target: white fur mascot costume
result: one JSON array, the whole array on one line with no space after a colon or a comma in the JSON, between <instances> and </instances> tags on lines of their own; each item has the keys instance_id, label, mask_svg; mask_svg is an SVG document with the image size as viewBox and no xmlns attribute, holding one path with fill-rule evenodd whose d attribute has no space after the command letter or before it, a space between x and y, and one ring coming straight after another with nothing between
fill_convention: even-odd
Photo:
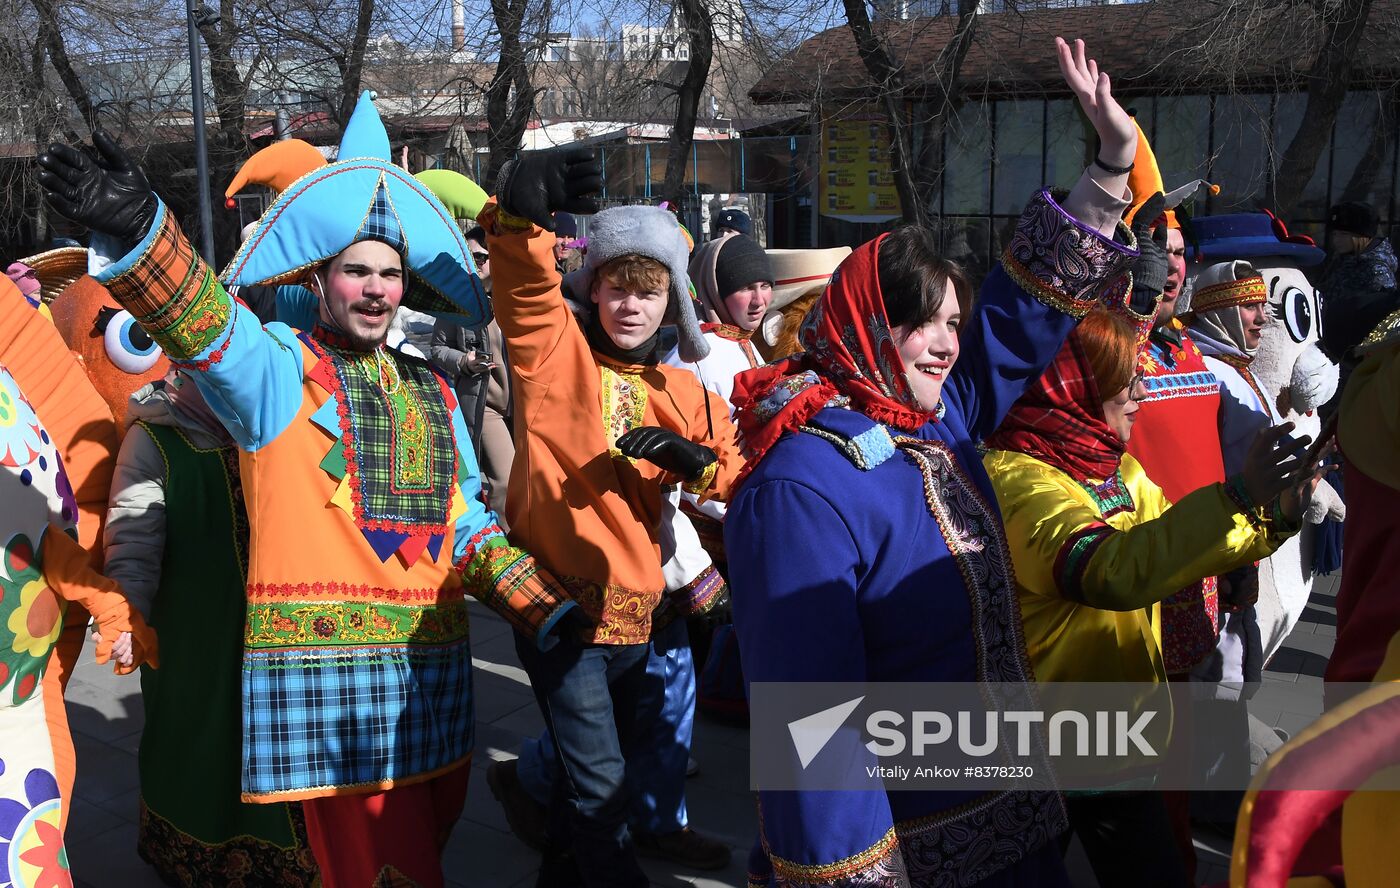
<instances>
[{"instance_id":1,"label":"white fur mascot costume","mask_svg":"<svg viewBox=\"0 0 1400 888\"><path fill-rule=\"evenodd\" d=\"M1269 313L1256 354L1248 365L1249 381L1231 367L1215 368L1227 390L1222 396L1245 398L1246 387L1231 395L1232 383L1255 383L1268 404L1272 422L1293 421L1295 436L1308 435L1315 439L1322 429L1317 409L1334 395L1338 384L1338 369L1320 351L1320 312L1316 292L1301 269L1320 263L1325 255L1307 236L1290 235L1282 222L1267 212L1202 217L1192 220L1189 252L1191 289L1257 275L1261 280ZM1330 485L1321 484L1306 514L1305 528L1260 565L1257 616L1264 663L1271 658L1300 619L1312 590L1313 545L1318 526L1326 517L1342 520L1346 508Z\"/></svg>"}]
</instances>

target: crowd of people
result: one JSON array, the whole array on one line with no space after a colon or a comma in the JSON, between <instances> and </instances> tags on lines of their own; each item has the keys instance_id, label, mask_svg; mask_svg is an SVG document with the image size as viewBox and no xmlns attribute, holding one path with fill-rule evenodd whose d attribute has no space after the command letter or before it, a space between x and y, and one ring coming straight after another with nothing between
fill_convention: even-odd
<instances>
[{"instance_id":1,"label":"crowd of people","mask_svg":"<svg viewBox=\"0 0 1400 888\"><path fill-rule=\"evenodd\" d=\"M515 835L540 852L539 886L647 886L643 855L709 871L729 865L729 846L690 824L685 799L696 711L742 721L750 682L1175 682L1246 695L1303 612L1314 575L1343 568L1331 681L1377 684L1375 691L1331 700L1324 722L1297 737L1256 737L1241 706L1229 732L1199 733L1179 711L1173 749L1198 761L1245 758L1260 774L1249 796L1161 791L1129 774L1110 791L757 791L757 834L747 866L750 886L1063 886L1070 837L1077 837L1101 886L1194 884L1193 816L1235 830L1234 885L1280 885L1294 872L1374 885L1395 852L1392 794L1322 794L1297 807L1268 782L1334 737L1355 769L1392 767L1400 736L1400 603L1393 580L1400 498L1400 308L1393 251L1372 208L1346 203L1333 209L1329 265L1322 250L1267 213L1192 216L1194 184L1168 192L1144 136L1081 41L1055 41L1061 73L1097 137L1092 161L1071 189L1034 192L999 260L981 282L942 255L935 232L903 225L851 249L764 250L742 210L723 210L699 243L667 206L597 207L602 170L586 146L519 153L487 192L458 173L397 167L369 94L361 98L332 163L304 142L282 141L250 158L228 192L259 184L277 195L221 274L207 266L140 168L101 130L89 148L55 144L39 159L49 207L90 231L89 240L12 264L0 284L0 540L0 885L71 885L63 838L76 768L62 691L89 631L100 663L142 676L140 853L170 885L443 886L442 852L465 804L475 735L468 595L507 621L546 728L485 773Z\"/></svg>"}]
</instances>

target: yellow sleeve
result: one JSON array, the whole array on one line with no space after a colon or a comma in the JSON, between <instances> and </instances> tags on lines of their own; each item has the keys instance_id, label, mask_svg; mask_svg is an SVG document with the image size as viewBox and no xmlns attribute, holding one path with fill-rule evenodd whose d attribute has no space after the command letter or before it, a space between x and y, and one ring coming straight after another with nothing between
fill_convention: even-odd
<instances>
[{"instance_id":1,"label":"yellow sleeve","mask_svg":"<svg viewBox=\"0 0 1400 888\"><path fill-rule=\"evenodd\" d=\"M1217 575L1270 554L1282 542L1248 520L1226 493L1223 485L1214 485L1192 492L1172 507L1131 457L1124 457L1123 473L1136 509L1125 517L1140 522L1119 531L1105 522L1087 494L1064 473L1024 455L993 451L985 459L1003 517L1018 582L1030 592L1115 611L1129 611L1149 606L1202 577Z\"/></svg>"},{"instance_id":2,"label":"yellow sleeve","mask_svg":"<svg viewBox=\"0 0 1400 888\"><path fill-rule=\"evenodd\" d=\"M1338 428L1338 441L1345 455L1366 475L1388 486L1400 489L1400 464L1394 458L1400 438L1400 342L1381 347L1367 354L1348 379L1342 398Z\"/></svg>"}]
</instances>

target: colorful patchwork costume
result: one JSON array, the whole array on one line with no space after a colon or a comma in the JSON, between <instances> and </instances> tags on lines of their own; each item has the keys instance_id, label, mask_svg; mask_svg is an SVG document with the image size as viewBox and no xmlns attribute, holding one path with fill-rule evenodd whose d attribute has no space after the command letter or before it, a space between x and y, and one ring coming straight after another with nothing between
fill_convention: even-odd
<instances>
[{"instance_id":1,"label":"colorful patchwork costume","mask_svg":"<svg viewBox=\"0 0 1400 888\"><path fill-rule=\"evenodd\" d=\"M392 350L355 351L341 333L322 325L300 333L280 323L261 328L252 312L231 300L162 204L150 229L134 250L94 234L97 275L179 367L190 373L240 449L239 465L250 530L242 684L244 801L304 800L309 838L326 886L369 884L377 878L441 885L440 852L464 802L473 735L471 668L465 592L479 596L529 638L552 641L548 631L571 605L527 554L509 545L481 501L477 465L450 386L425 363ZM223 285L294 283L356 241L375 238L394 246L404 258L404 304L478 325L489 320L489 309L459 230L442 204L409 173L390 164L388 137L366 92L347 127L337 161L291 182L265 214L222 275Z\"/></svg>"}]
</instances>

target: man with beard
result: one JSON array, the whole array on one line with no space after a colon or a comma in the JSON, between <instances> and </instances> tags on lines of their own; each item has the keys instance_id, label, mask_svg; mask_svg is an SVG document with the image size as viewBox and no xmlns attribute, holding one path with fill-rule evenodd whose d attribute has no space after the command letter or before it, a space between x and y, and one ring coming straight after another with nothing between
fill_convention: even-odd
<instances>
[{"instance_id":1,"label":"man with beard","mask_svg":"<svg viewBox=\"0 0 1400 888\"><path fill-rule=\"evenodd\" d=\"M303 800L309 840L326 887L401 884L442 886L441 853L464 804L474 736L466 591L481 598L533 643L555 643L553 629L575 607L530 556L506 542L493 513L481 504L479 470L451 387L424 362L385 347L392 319L401 303L480 326L489 318L486 300L453 217L423 185L390 162L388 138L366 92L348 125L337 163L322 167L279 196L217 281L135 165L104 132L94 134L95 157L58 144L42 157L41 183L54 210L94 230L92 270L178 366L188 371L239 449L239 468L250 528L242 676L242 799L250 803ZM317 322L306 332L275 323L264 326L226 294L224 285L302 283L319 297Z\"/></svg>"}]
</instances>

